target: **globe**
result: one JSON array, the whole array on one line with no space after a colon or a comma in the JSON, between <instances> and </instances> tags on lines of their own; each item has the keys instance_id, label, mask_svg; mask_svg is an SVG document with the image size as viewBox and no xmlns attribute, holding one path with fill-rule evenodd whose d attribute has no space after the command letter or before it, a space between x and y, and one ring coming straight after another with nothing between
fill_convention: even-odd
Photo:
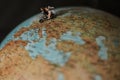
<instances>
[{"instance_id":1,"label":"globe","mask_svg":"<svg viewBox=\"0 0 120 80\"><path fill-rule=\"evenodd\" d=\"M55 10L57 14L56 18L44 21L45 22L39 22L40 18L41 20L42 13L40 13L23 22L10 32L6 38L1 42L0 47L0 80L120 80L120 33L119 35L120 29L120 19L117 17L105 12L98 10L86 7L63 7L65 8L61 8L55 9Z\"/></svg>"}]
</instances>

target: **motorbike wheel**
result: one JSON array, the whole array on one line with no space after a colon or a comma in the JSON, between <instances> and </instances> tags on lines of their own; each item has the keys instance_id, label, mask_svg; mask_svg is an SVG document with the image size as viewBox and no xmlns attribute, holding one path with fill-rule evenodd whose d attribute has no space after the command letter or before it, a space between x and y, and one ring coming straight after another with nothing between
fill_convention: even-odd
<instances>
[{"instance_id":1,"label":"motorbike wheel","mask_svg":"<svg viewBox=\"0 0 120 80\"><path fill-rule=\"evenodd\" d=\"M40 19L39 22L42 23L45 21L42 19Z\"/></svg>"}]
</instances>

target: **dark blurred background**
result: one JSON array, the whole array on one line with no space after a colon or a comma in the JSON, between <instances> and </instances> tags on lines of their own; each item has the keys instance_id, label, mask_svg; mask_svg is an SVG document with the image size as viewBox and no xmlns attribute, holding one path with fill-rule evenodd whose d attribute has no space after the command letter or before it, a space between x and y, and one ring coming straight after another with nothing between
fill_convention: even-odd
<instances>
[{"instance_id":1,"label":"dark blurred background","mask_svg":"<svg viewBox=\"0 0 120 80\"><path fill-rule=\"evenodd\" d=\"M32 16L40 12L39 9L41 7L43 7L49 5L56 7L56 8L68 6L86 6L98 9L103 10L119 17L120 17L120 3L119 5L120 1L118 0L0 0L0 42L4 39L7 34L19 24L23 21Z\"/></svg>"}]
</instances>

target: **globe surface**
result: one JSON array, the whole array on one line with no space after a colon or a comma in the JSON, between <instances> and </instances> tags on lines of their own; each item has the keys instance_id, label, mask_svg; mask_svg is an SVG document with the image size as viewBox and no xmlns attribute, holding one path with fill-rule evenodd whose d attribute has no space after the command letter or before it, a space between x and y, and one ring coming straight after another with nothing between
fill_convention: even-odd
<instances>
[{"instance_id":1,"label":"globe surface","mask_svg":"<svg viewBox=\"0 0 120 80\"><path fill-rule=\"evenodd\" d=\"M39 19L40 19L42 14L41 13L36 15L25 21L16 27L3 41L0 46L0 80L120 80L120 33L119 35L120 27L120 19L107 13L97 10L89 8L83 7L69 7L65 8L61 8L54 10L56 11L58 15L56 18L39 23Z\"/></svg>"}]
</instances>

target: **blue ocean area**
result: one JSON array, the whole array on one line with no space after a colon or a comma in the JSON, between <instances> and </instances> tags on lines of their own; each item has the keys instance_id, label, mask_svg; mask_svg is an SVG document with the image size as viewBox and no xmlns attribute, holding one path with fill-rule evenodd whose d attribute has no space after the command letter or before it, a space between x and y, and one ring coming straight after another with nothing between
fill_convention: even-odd
<instances>
[{"instance_id":1,"label":"blue ocean area","mask_svg":"<svg viewBox=\"0 0 120 80\"><path fill-rule=\"evenodd\" d=\"M63 73L59 73L58 78L57 80L66 80L64 78L64 74Z\"/></svg>"},{"instance_id":2,"label":"blue ocean area","mask_svg":"<svg viewBox=\"0 0 120 80\"><path fill-rule=\"evenodd\" d=\"M120 45L119 39L118 41L117 39L113 41L114 46L117 47Z\"/></svg>"},{"instance_id":3,"label":"blue ocean area","mask_svg":"<svg viewBox=\"0 0 120 80\"><path fill-rule=\"evenodd\" d=\"M101 76L97 74L97 75L94 76L94 80L102 80L102 77Z\"/></svg>"},{"instance_id":4,"label":"blue ocean area","mask_svg":"<svg viewBox=\"0 0 120 80\"><path fill-rule=\"evenodd\" d=\"M108 48L104 45L103 40L105 40L105 37L104 36L100 36L96 38L97 45L101 48L100 49L98 53L98 56L103 60L107 60L108 59L108 55L107 52Z\"/></svg>"},{"instance_id":5,"label":"blue ocean area","mask_svg":"<svg viewBox=\"0 0 120 80\"><path fill-rule=\"evenodd\" d=\"M71 31L67 31L69 32L64 33L61 37L60 39L66 41L72 41L76 43L76 44L83 45L85 44L85 41L81 39L80 34L80 32L79 32L75 35L73 36Z\"/></svg>"},{"instance_id":6,"label":"blue ocean area","mask_svg":"<svg viewBox=\"0 0 120 80\"><path fill-rule=\"evenodd\" d=\"M60 66L64 66L65 64L68 60L71 54L71 52L64 53L63 51L60 51L56 49L56 39L51 39L51 43L47 46L46 45L46 39L44 38L40 39L38 42L34 43L27 43L29 44L25 47L27 51L28 49L29 53L29 54L33 59L37 57L35 56L42 55L40 56L45 57L43 58L49 61L53 64L56 64Z\"/></svg>"},{"instance_id":7,"label":"blue ocean area","mask_svg":"<svg viewBox=\"0 0 120 80\"><path fill-rule=\"evenodd\" d=\"M58 41L54 38L53 37L50 41L50 43L47 47L46 42L47 42L46 39L47 35L46 33L46 29L44 28L42 28L42 33L43 37L41 39L38 34L38 30L36 29L32 29L23 33L20 37L19 37L14 40L19 40L17 39L28 41L28 43L26 47L24 48L29 51L29 55L34 59L37 58L35 57L39 55L43 57L45 57L43 58L49 61L53 64L56 64L60 66L64 66L65 64L68 60L71 54L71 52L68 52L64 53L61 49L61 51L56 48L57 42ZM37 42L33 42L36 40L37 40Z\"/></svg>"}]
</instances>

